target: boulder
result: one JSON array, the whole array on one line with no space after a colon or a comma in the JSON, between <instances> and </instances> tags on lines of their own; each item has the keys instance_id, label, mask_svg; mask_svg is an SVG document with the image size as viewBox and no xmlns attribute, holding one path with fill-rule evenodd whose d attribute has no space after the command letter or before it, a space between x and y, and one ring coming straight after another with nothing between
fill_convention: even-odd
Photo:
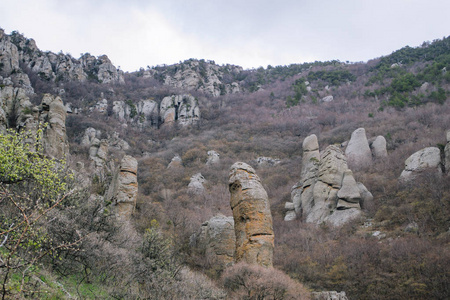
<instances>
[{"instance_id":1,"label":"boulder","mask_svg":"<svg viewBox=\"0 0 450 300\"><path fill-rule=\"evenodd\" d=\"M320 292L311 292L312 300L348 300L347 296L346 298L346 293L342 291L341 292L331 291L324 291Z\"/></svg>"},{"instance_id":2,"label":"boulder","mask_svg":"<svg viewBox=\"0 0 450 300\"><path fill-rule=\"evenodd\" d=\"M231 166L229 177L229 190L231 194L230 202L233 213L235 228L236 241L235 262L243 261L250 264L257 264L268 267L272 266L274 242L274 237L270 205L267 194L253 168L247 164L241 162L237 162Z\"/></svg>"},{"instance_id":3,"label":"boulder","mask_svg":"<svg viewBox=\"0 0 450 300\"><path fill-rule=\"evenodd\" d=\"M190 182L188 186L188 193L196 195L200 195L203 194L205 189L203 185L206 181L204 177L203 177L201 173L197 173L190 178Z\"/></svg>"},{"instance_id":4,"label":"boulder","mask_svg":"<svg viewBox=\"0 0 450 300\"><path fill-rule=\"evenodd\" d=\"M183 168L182 161L181 157L178 155L177 155L173 157L167 168L169 169L172 168Z\"/></svg>"},{"instance_id":5,"label":"boulder","mask_svg":"<svg viewBox=\"0 0 450 300\"><path fill-rule=\"evenodd\" d=\"M114 174L112 181L107 191L105 200L110 201L115 208L117 217L121 220L125 221L129 220L135 208L138 190L137 174L138 162L134 157L125 154Z\"/></svg>"},{"instance_id":6,"label":"boulder","mask_svg":"<svg viewBox=\"0 0 450 300\"><path fill-rule=\"evenodd\" d=\"M218 214L202 224L198 232L191 236L190 241L191 246L197 249L202 253L203 253L206 260L222 269L223 269L233 264L235 249L235 243L236 241L234 227L234 221L233 217L227 217L222 214Z\"/></svg>"},{"instance_id":7,"label":"boulder","mask_svg":"<svg viewBox=\"0 0 450 300\"><path fill-rule=\"evenodd\" d=\"M220 163L220 154L217 152L213 150L211 150L207 152L208 157L207 160L206 165L210 166L217 165Z\"/></svg>"},{"instance_id":8,"label":"boulder","mask_svg":"<svg viewBox=\"0 0 450 300\"><path fill-rule=\"evenodd\" d=\"M425 170L430 169L434 169L437 171L441 171L441 159L440 152L439 148L435 147L427 147L412 154L405 162L405 168L400 175L400 179L404 180L408 180L413 179L416 175Z\"/></svg>"},{"instance_id":9,"label":"boulder","mask_svg":"<svg viewBox=\"0 0 450 300\"><path fill-rule=\"evenodd\" d=\"M326 96L321 99L321 102L332 102L334 99L335 98L331 95L327 96Z\"/></svg>"},{"instance_id":10,"label":"boulder","mask_svg":"<svg viewBox=\"0 0 450 300\"><path fill-rule=\"evenodd\" d=\"M377 136L374 141L370 144L370 147L372 151L372 156L375 158L383 158L387 157L386 139L382 136Z\"/></svg>"},{"instance_id":11,"label":"boulder","mask_svg":"<svg viewBox=\"0 0 450 300\"><path fill-rule=\"evenodd\" d=\"M372 162L372 155L366 135L364 128L358 128L352 133L351 138L345 151L345 154L348 160L349 167L352 169L356 169L365 167L369 166Z\"/></svg>"},{"instance_id":12,"label":"boulder","mask_svg":"<svg viewBox=\"0 0 450 300\"><path fill-rule=\"evenodd\" d=\"M258 166L263 167L270 167L276 165L280 163L280 161L279 159L275 159L270 157L258 157L256 161L258 165Z\"/></svg>"}]
</instances>

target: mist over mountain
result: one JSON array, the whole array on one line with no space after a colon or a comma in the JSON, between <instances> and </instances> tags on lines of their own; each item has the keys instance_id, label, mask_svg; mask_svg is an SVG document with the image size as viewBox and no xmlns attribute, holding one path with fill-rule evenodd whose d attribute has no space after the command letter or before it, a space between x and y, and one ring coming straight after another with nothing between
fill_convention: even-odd
<instances>
[{"instance_id":1,"label":"mist over mountain","mask_svg":"<svg viewBox=\"0 0 450 300\"><path fill-rule=\"evenodd\" d=\"M235 65L220 65L211 60L191 59L171 65L148 66L135 72L125 72L113 65L107 55L96 57L86 52L77 59L68 54L41 51L34 40L15 31L8 35L0 29L0 163L0 269L2 298L173 299L338 299L440 299L449 298L450 229L450 37L423 43L420 47L406 47L367 62L353 63L336 60L245 69Z\"/></svg>"}]
</instances>

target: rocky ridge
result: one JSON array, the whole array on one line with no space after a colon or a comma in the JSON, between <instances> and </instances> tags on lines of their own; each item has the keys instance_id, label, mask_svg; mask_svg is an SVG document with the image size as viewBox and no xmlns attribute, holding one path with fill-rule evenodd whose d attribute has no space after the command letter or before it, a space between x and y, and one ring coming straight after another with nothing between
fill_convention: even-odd
<instances>
[{"instance_id":1,"label":"rocky ridge","mask_svg":"<svg viewBox=\"0 0 450 300\"><path fill-rule=\"evenodd\" d=\"M124 83L124 73L116 68L106 55L95 57L87 53L76 59L69 54L46 52L40 51L34 40L26 38L18 32L13 32L9 35L5 34L3 29L0 29L0 73L13 78L13 80L21 81L21 87L29 86L29 79L25 71L30 70L44 79L56 82L62 80L80 81L81 82L92 79L102 83L108 83L113 82L120 83Z\"/></svg>"}]
</instances>

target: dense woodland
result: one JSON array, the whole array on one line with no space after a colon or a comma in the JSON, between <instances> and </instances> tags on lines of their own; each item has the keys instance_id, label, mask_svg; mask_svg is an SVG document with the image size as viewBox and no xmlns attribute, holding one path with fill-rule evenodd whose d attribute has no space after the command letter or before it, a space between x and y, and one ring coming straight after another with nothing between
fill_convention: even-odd
<instances>
[{"instance_id":1,"label":"dense woodland","mask_svg":"<svg viewBox=\"0 0 450 300\"><path fill-rule=\"evenodd\" d=\"M126 153L138 158L139 196L131 224L119 227L106 204L96 200L87 201L89 195L106 193L109 178L92 177L89 189L67 195L58 190L54 198L62 199L54 209L46 211L54 202L42 206L40 212L45 216L30 225L30 231L12 248L0 247L0 251L17 262L17 269L1 270L1 293L4 299L10 297L56 299L72 296L82 299L223 299L295 299L308 298L309 291L345 291L349 299L448 299L450 295L450 175L426 171L412 182L403 183L398 180L406 159L416 151L429 146L436 146L443 150L450 124L450 37L414 47L405 47L389 55L366 62L355 63L334 61L263 67L221 74L223 85L238 81L242 91L212 96L194 89L188 91L163 84L166 76L175 73L177 69L190 67L192 59L175 65L147 67L158 75L146 79L144 69L124 75L124 83L101 83L93 76L84 82L64 80L50 81L22 65L21 69L28 75L35 92L31 99L37 105L44 94L63 88L62 100L83 111L68 116L66 123L71 154L64 168L75 168L78 161L89 163L88 149L80 144L85 128L94 127L106 135L115 131L132 146ZM372 166L353 171L356 178L372 192L375 201L364 209L365 221L357 220L338 228L305 223L300 219L284 222L284 203L290 200L292 187L300 179L302 140L310 134L317 134L321 150L332 144L340 144L349 140L352 132L359 127L365 128L368 138L383 135L387 139L388 158L374 162ZM274 266L278 275L246 266L238 265L222 270L189 245L189 240L202 223L218 213L231 216L230 199L227 183L229 168L236 161L247 162L255 168L269 196L275 231ZM188 92L198 100L202 118L194 125L163 124L158 116L146 127L138 126L130 119L126 127L115 117L110 106L104 114L91 109L99 100L136 102L142 99L152 99L160 103L164 97ZM33 215L40 200L50 197L31 172L27 181L10 178L7 170L2 169L1 210L13 212L15 204L6 199L30 202L20 216L2 214L2 220ZM190 177L199 172L206 178L205 191L201 196L186 192ZM210 166L205 164L208 150L220 152L220 165ZM279 159L281 163L271 166L259 166L255 160L261 156ZM261 284L271 287L250 298L243 287L253 286L257 291ZM176 154L182 158L182 168L166 168ZM76 178L64 175L64 188L77 185ZM199 60L198 73L208 80L202 66L215 62ZM1 224L0 245L10 229ZM333 96L332 102L321 101L327 96ZM382 237L372 235L378 230ZM285 292L276 295L278 288Z\"/></svg>"}]
</instances>

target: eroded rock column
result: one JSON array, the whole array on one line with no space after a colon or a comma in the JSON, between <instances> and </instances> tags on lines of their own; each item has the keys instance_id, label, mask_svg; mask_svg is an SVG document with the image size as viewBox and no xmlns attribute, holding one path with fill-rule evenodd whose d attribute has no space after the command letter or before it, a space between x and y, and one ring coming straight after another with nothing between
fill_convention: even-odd
<instances>
[{"instance_id":1,"label":"eroded rock column","mask_svg":"<svg viewBox=\"0 0 450 300\"><path fill-rule=\"evenodd\" d=\"M274 237L271 212L268 196L253 168L247 164L241 162L237 162L231 167L229 177L229 189L231 194L231 198L230 202L233 213L236 239L235 262L243 261L252 264L257 264L268 267L272 265L274 242Z\"/></svg>"}]
</instances>

